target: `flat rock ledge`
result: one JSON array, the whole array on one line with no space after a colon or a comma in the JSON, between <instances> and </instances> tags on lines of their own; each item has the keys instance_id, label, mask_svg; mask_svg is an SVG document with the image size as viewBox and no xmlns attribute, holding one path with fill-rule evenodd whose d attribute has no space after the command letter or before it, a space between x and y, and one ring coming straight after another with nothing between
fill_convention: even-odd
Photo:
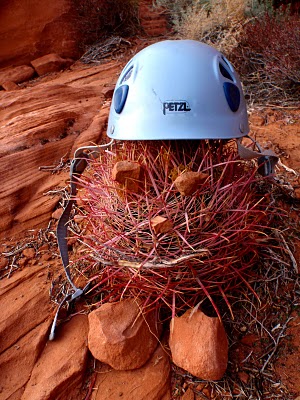
<instances>
[{"instance_id":1,"label":"flat rock ledge","mask_svg":"<svg viewBox=\"0 0 300 400\"><path fill-rule=\"evenodd\" d=\"M98 373L96 376L95 389L91 400L110 400L114 399L131 400L171 400L171 390L170 375L171 369L169 356L162 344L158 344L154 352L148 362L138 369L127 371L120 371L112 369L107 364L99 364L97 368Z\"/></svg>"}]
</instances>

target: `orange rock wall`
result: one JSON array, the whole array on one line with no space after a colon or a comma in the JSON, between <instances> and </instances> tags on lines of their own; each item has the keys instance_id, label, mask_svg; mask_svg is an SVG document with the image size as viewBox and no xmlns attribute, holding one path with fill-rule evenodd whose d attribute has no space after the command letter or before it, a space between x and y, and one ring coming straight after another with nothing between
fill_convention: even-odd
<instances>
[{"instance_id":1,"label":"orange rock wall","mask_svg":"<svg viewBox=\"0 0 300 400\"><path fill-rule=\"evenodd\" d=\"M63 57L75 58L79 55L78 50L79 34L76 28L75 18L71 8L72 0L53 0L49 2L48 0L0 0L0 68L12 65L20 65L28 63L32 60L45 54L52 53L57 53Z\"/></svg>"}]
</instances>

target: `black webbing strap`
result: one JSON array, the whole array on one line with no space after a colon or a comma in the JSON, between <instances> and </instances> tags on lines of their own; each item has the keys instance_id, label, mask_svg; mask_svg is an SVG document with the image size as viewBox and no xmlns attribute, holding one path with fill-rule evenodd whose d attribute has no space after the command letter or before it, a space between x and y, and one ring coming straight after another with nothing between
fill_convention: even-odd
<instances>
[{"instance_id":1,"label":"black webbing strap","mask_svg":"<svg viewBox=\"0 0 300 400\"><path fill-rule=\"evenodd\" d=\"M266 176L272 175L275 171L275 167L279 159L277 155L271 150L263 150L260 146L255 140L248 136L245 136L249 139L255 144L258 149L258 151L253 150L248 147L245 147L241 142L242 138L236 139L238 149L238 153L241 158L246 160L257 159L259 167L258 171L261 175Z\"/></svg>"},{"instance_id":2,"label":"black webbing strap","mask_svg":"<svg viewBox=\"0 0 300 400\"><path fill-rule=\"evenodd\" d=\"M71 286L73 292L66 295L59 305L54 318L49 336L49 340L54 340L56 325L60 310L66 302L70 303L86 293L89 288L89 283L82 289L76 287L72 280L70 272L69 264L68 245L67 241L68 231L68 224L73 205L76 197L78 179L84 171L87 165L87 160L96 156L99 155L100 150L108 148L113 142L112 140L110 143L97 146L89 146L80 148L75 152L70 169L70 196L58 222L56 234L57 236L58 245L62 262L67 279ZM85 152L89 150L89 153Z\"/></svg>"}]
</instances>

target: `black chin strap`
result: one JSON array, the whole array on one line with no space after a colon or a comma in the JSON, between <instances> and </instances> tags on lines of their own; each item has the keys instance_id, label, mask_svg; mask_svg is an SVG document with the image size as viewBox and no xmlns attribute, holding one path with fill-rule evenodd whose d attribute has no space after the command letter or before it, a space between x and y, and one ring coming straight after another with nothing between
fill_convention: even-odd
<instances>
[{"instance_id":1,"label":"black chin strap","mask_svg":"<svg viewBox=\"0 0 300 400\"><path fill-rule=\"evenodd\" d=\"M77 186L78 180L85 169L87 165L87 159L94 158L99 155L100 151L112 146L113 140L107 144L96 146L92 146L82 147L76 150L70 169L70 196L59 220L56 231L59 250L66 277L72 288L72 293L67 294L63 299L59 305L54 318L49 336L49 340L53 340L55 336L55 332L58 316L62 306L66 303L70 303L85 294L89 290L90 282L83 289L77 288L72 280L70 272L69 264L68 245L67 240L68 224L72 207L76 200L75 199L77 191Z\"/></svg>"}]
</instances>

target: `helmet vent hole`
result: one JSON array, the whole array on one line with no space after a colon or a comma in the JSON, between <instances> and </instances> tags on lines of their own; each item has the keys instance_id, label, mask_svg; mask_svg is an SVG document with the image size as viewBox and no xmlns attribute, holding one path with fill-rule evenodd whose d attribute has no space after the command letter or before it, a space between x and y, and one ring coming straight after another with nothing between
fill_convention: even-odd
<instances>
[{"instance_id":1,"label":"helmet vent hole","mask_svg":"<svg viewBox=\"0 0 300 400\"><path fill-rule=\"evenodd\" d=\"M222 75L226 78L232 81L234 81L233 77L232 76L229 72L223 65L224 64L219 63L219 68Z\"/></svg>"},{"instance_id":2,"label":"helmet vent hole","mask_svg":"<svg viewBox=\"0 0 300 400\"><path fill-rule=\"evenodd\" d=\"M131 77L133 70L133 66L131 66L124 74L122 78L121 79L120 85L121 84L125 82Z\"/></svg>"},{"instance_id":3,"label":"helmet vent hole","mask_svg":"<svg viewBox=\"0 0 300 400\"><path fill-rule=\"evenodd\" d=\"M230 71L234 71L234 70L231 64L227 59L226 57L222 55L221 57L222 59L226 64L230 70Z\"/></svg>"},{"instance_id":4,"label":"helmet vent hole","mask_svg":"<svg viewBox=\"0 0 300 400\"><path fill-rule=\"evenodd\" d=\"M228 104L232 112L236 112L239 109L241 98L240 92L238 87L234 84L229 82L224 82L223 85L224 93Z\"/></svg>"},{"instance_id":5,"label":"helmet vent hole","mask_svg":"<svg viewBox=\"0 0 300 400\"><path fill-rule=\"evenodd\" d=\"M129 89L129 86L127 85L122 85L115 91L114 96L114 107L117 114L120 114L124 108L128 93Z\"/></svg>"}]
</instances>

